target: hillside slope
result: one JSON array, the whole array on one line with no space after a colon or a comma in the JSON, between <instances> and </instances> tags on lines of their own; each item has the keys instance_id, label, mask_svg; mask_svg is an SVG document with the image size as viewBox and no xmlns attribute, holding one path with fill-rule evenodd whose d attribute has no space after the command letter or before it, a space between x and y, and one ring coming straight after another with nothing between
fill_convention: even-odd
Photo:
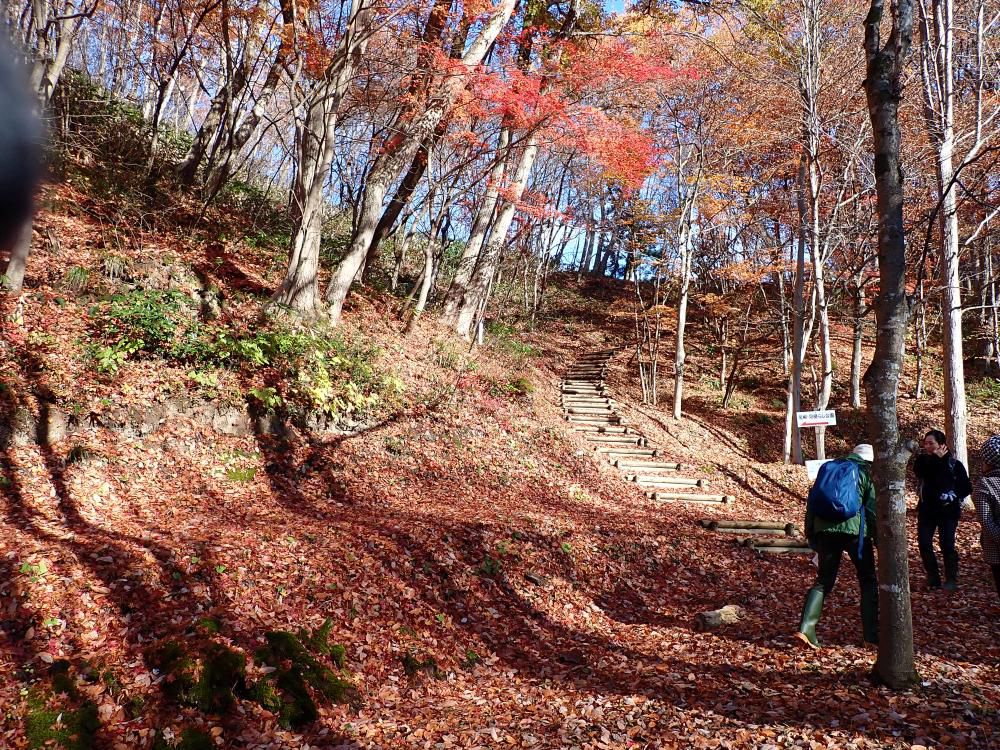
<instances>
[{"instance_id":1,"label":"hillside slope","mask_svg":"<svg viewBox=\"0 0 1000 750\"><path fill-rule=\"evenodd\" d=\"M224 302L220 324L240 333L264 326L257 313L280 272L280 244L254 240L239 216L205 218L177 197L168 219L127 225L130 240L106 249L125 225L121 207L63 184L50 188L20 326L6 327L2 363L6 424L22 419L31 429L8 430L2 451L4 503L0 539L0 698L3 746L304 748L367 747L991 747L1000 742L996 600L977 557L971 519L960 530L966 563L962 591L913 594L921 690L896 696L866 681L873 654L858 647L857 594L848 568L825 612L820 635L830 647L816 654L800 652L790 639L813 569L805 556L762 557L696 524L706 514L800 521L805 472L774 463L773 372L730 413L716 407L710 384L692 377L689 418L675 424L663 411L639 404L626 351L613 360L609 385L630 420L664 451L739 500L724 511L650 501L569 429L559 408L558 381L575 356L592 349L627 345L628 297L613 284L556 279L543 325L528 334L497 327L485 347L468 351L426 317L407 338L391 313L396 298L368 288L350 298L342 360L372 383L398 382L399 388L364 391L380 400L325 424L327 430L216 429L204 410L177 407L178 400L231 405L292 391L279 368L207 364L135 351L101 374L92 349L109 295L158 286L192 296L209 290ZM743 605L746 619L711 633L694 632L693 615L727 604ZM836 447L850 443L859 418L846 414ZM66 429L48 433L53 409L72 416ZM87 284L71 286L71 268L88 269ZM120 258L129 273L108 273L108 257ZM710 362L696 353L693 370L709 373ZM166 405L148 421L150 404Z\"/></svg>"}]
</instances>

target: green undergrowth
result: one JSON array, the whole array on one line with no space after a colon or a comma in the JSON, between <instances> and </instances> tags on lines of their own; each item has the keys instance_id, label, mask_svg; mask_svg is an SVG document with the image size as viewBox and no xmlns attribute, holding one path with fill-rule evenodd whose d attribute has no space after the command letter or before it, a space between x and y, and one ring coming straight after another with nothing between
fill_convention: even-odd
<instances>
[{"instance_id":1,"label":"green undergrowth","mask_svg":"<svg viewBox=\"0 0 1000 750\"><path fill-rule=\"evenodd\" d=\"M306 327L290 327L272 320L266 327L250 330L227 325L200 321L189 297L179 291L136 289L115 295L91 307L91 341L86 348L97 373L113 378L129 360L157 359L192 368L191 380L208 388L219 381L213 370L248 372L265 368L276 370L276 385L248 390L248 398L263 411L318 412L333 418L344 416L361 417L394 407L403 391L402 381L381 366L381 352L374 347L350 341L339 333Z\"/></svg>"},{"instance_id":2,"label":"green undergrowth","mask_svg":"<svg viewBox=\"0 0 1000 750\"><path fill-rule=\"evenodd\" d=\"M196 708L209 715L229 714L240 700L252 701L276 715L281 725L288 729L301 728L318 718L318 703L358 703L359 692L342 672L347 653L343 646L328 642L332 624L328 619L321 627L312 631L300 630L297 634L276 630L265 635L266 644L254 652L254 663L270 670L256 681L248 677L247 658L241 653L214 641L194 643L173 640L157 645L148 654L150 664L164 675L163 690L170 699L181 705ZM210 627L201 629L211 633Z\"/></svg>"}]
</instances>

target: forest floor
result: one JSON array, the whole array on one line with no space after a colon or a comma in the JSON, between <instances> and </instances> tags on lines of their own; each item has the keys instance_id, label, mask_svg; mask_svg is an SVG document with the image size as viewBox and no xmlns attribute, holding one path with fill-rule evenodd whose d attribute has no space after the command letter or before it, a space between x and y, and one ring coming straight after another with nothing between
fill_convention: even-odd
<instances>
[{"instance_id":1,"label":"forest floor","mask_svg":"<svg viewBox=\"0 0 1000 750\"><path fill-rule=\"evenodd\" d=\"M409 337L388 310L396 299L371 288L352 295L345 335L373 342L404 387L400 403L377 421L339 433L227 436L193 419L175 416L145 436L102 429L84 430L59 441L4 440L0 539L0 747L450 748L891 748L1000 746L999 602L979 556L975 518L966 514L959 532L963 569L958 592L925 591L914 544L910 556L919 687L897 694L870 681L874 653L861 648L857 586L848 563L823 614L819 652L802 651L791 636L814 569L805 555L762 557L697 525L704 515L802 522L805 470L780 463L783 391L780 368L756 372L728 410L722 410L712 362L694 340L686 419L672 421L666 407L641 406L628 353L632 302L615 282L576 282L570 277L554 279L541 323L534 332L497 334L470 354L426 316ZM114 401L153 402L184 379L155 359L127 363L115 379L94 377L82 352L91 299L66 293L63 268L97 264L109 223L64 206L87 201L65 185L54 188L37 230L58 236L32 259L22 328L6 328L1 367L8 424L15 406L44 409L43 392L88 411ZM626 417L667 453L739 500L723 510L655 503L596 457L562 419L557 395L560 375L578 354L622 345L608 382ZM160 228L118 249L136 264L172 254L171 263L206 266L239 315L259 306L281 265L237 240L222 253L195 235L169 234ZM862 439L862 417L848 408L840 380L834 399L841 421L828 440L833 454ZM694 614L728 604L743 605L746 619L708 633L694 631ZM934 424L942 405L936 397L903 403L905 427L915 433ZM971 445L985 435L986 417L975 417ZM837 350L846 373L846 341Z\"/></svg>"}]
</instances>

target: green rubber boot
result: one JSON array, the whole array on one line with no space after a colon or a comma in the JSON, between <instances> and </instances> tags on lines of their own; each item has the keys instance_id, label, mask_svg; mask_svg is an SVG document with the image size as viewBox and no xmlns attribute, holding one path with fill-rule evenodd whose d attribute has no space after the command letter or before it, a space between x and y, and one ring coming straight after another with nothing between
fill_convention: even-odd
<instances>
[{"instance_id":1,"label":"green rubber boot","mask_svg":"<svg viewBox=\"0 0 1000 750\"><path fill-rule=\"evenodd\" d=\"M877 592L872 595L866 596L863 594L861 598L861 616L863 632L863 637L866 644L877 645L879 640L879 625Z\"/></svg>"},{"instance_id":2,"label":"green rubber boot","mask_svg":"<svg viewBox=\"0 0 1000 750\"><path fill-rule=\"evenodd\" d=\"M821 614L824 597L822 589L812 588L807 593L803 607L801 620L796 637L812 649L817 649L821 647L817 639L815 629Z\"/></svg>"}]
</instances>

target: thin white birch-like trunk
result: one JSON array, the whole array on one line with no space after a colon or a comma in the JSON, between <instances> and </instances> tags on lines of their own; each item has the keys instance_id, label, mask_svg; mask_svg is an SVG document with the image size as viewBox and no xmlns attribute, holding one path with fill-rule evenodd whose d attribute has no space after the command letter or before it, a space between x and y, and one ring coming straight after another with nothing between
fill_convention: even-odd
<instances>
[{"instance_id":1,"label":"thin white birch-like trunk","mask_svg":"<svg viewBox=\"0 0 1000 750\"><path fill-rule=\"evenodd\" d=\"M510 141L510 130L504 126L499 133L496 159L490 171L485 192L476 210L468 241L464 249L445 299L442 317L445 324L453 326L457 323L458 312L483 248L495 214Z\"/></svg>"},{"instance_id":2,"label":"thin white birch-like trunk","mask_svg":"<svg viewBox=\"0 0 1000 750\"><path fill-rule=\"evenodd\" d=\"M507 187L509 197L500 210L490 234L490 238L474 271L465 294L456 315L454 329L457 334L464 337L470 337L476 317L485 304L485 296L491 280L495 272L511 224L519 201L523 193L539 150L538 138L533 134L527 140L510 183Z\"/></svg>"},{"instance_id":3,"label":"thin white birch-like trunk","mask_svg":"<svg viewBox=\"0 0 1000 750\"><path fill-rule=\"evenodd\" d=\"M323 189L333 156L338 109L356 68L364 55L368 40L371 9L366 0L353 0L352 10L334 59L321 82L314 88L304 104L305 110L301 122L297 123L296 176L293 187L292 205L294 221L288 264L284 279L272 298L273 302L287 307L307 317L317 317L320 313L317 276L322 229Z\"/></svg>"},{"instance_id":4,"label":"thin white birch-like trunk","mask_svg":"<svg viewBox=\"0 0 1000 750\"><path fill-rule=\"evenodd\" d=\"M376 158L367 178L361 204L357 212L351 244L344 258L333 274L325 294L331 326L339 323L346 297L366 255L383 210L383 205L388 189L410 163L421 143L432 134L442 118L451 108L466 83L465 76L450 75L420 113L416 115L405 130L393 136ZM516 4L515 0L501 0L461 60L461 65L469 72L481 64L491 46L509 20Z\"/></svg>"},{"instance_id":5,"label":"thin white birch-like trunk","mask_svg":"<svg viewBox=\"0 0 1000 750\"><path fill-rule=\"evenodd\" d=\"M701 152L691 153L686 157L684 153L684 147L679 145L678 150L677 186L681 207L677 230L680 267L680 284L676 322L674 372L673 417L677 420L681 419L686 355L684 343L685 337L693 255L694 250L692 232L698 197L701 173ZM685 184L688 178L687 171L687 162L692 158L696 159L695 172L690 185Z\"/></svg>"}]
</instances>

